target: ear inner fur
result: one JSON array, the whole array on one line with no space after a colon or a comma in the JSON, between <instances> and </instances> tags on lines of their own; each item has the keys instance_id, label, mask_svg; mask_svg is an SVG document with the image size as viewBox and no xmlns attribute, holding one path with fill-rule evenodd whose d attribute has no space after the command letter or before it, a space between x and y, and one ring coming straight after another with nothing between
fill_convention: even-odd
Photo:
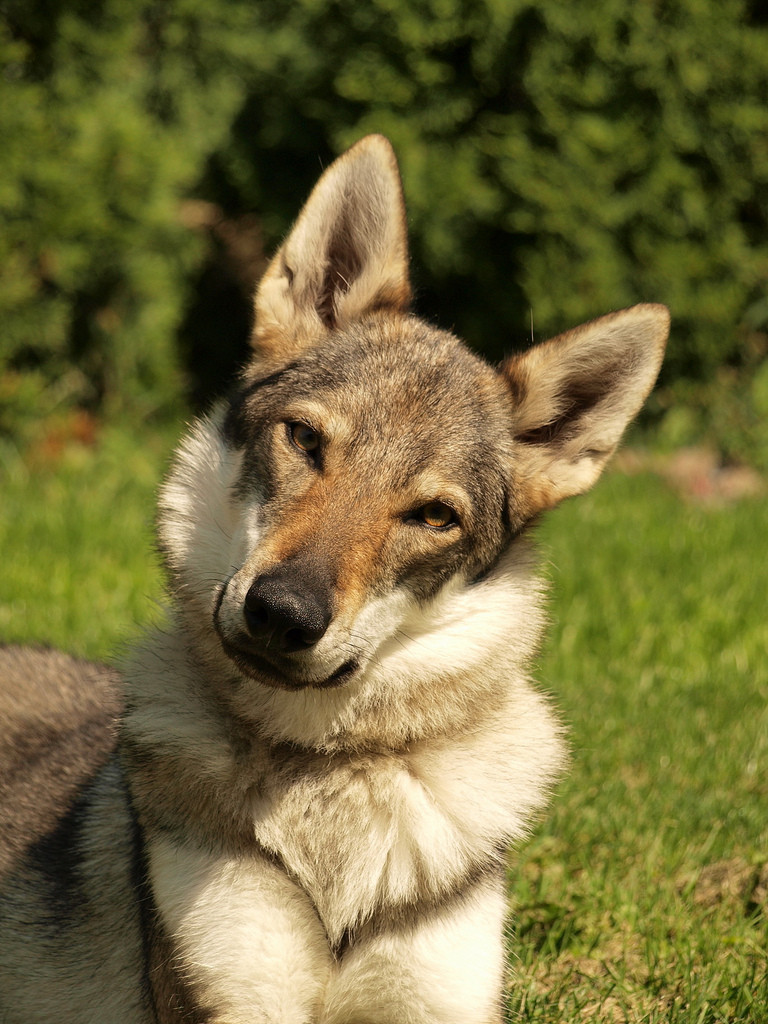
<instances>
[{"instance_id":1,"label":"ear inner fur","mask_svg":"<svg viewBox=\"0 0 768 1024\"><path fill-rule=\"evenodd\" d=\"M669 327L669 312L661 305L641 304L598 319L552 339L505 361L499 369L510 390L514 434L516 442L517 513L530 517L592 487L619 442L628 422L636 415L656 379Z\"/></svg>"},{"instance_id":2,"label":"ear inner fur","mask_svg":"<svg viewBox=\"0 0 768 1024\"><path fill-rule=\"evenodd\" d=\"M317 183L286 240L266 272L255 296L256 320L251 344L258 355L267 360L290 357L319 342L326 333L378 309L407 310L410 300L405 210L397 162L389 142L381 136L367 136L332 164Z\"/></svg>"}]
</instances>

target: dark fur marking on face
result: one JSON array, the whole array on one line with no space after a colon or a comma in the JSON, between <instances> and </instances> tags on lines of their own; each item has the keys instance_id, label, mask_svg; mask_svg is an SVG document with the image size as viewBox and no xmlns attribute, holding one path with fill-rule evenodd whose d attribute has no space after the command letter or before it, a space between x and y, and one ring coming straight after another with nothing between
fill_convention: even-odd
<instances>
[{"instance_id":1,"label":"dark fur marking on face","mask_svg":"<svg viewBox=\"0 0 768 1024\"><path fill-rule=\"evenodd\" d=\"M279 369L265 376L255 379L248 377L231 391L227 401L228 406L222 429L223 438L229 446L240 449L247 447L252 439L254 431L270 412L278 419L282 414L282 404L280 397L293 399L302 398L314 399L323 392L336 392L342 385L338 368L325 365L320 360L310 361L306 357L286 364Z\"/></svg>"},{"instance_id":2,"label":"dark fur marking on face","mask_svg":"<svg viewBox=\"0 0 768 1024\"><path fill-rule=\"evenodd\" d=\"M283 378L297 367L298 363L294 361L265 376L237 386L231 392L227 401L228 408L222 429L224 439L231 447L242 448L247 444L248 439L247 418L245 414L246 407L251 398L261 390L275 384L279 383Z\"/></svg>"},{"instance_id":3,"label":"dark fur marking on face","mask_svg":"<svg viewBox=\"0 0 768 1024\"><path fill-rule=\"evenodd\" d=\"M469 581L472 585L479 584L491 576L508 550L521 538L530 534L541 522L541 511L537 510L531 513L525 513L515 518L515 513L519 511L512 500L505 503L503 514L503 521L506 534L506 539L503 545L489 563L485 566Z\"/></svg>"}]
</instances>

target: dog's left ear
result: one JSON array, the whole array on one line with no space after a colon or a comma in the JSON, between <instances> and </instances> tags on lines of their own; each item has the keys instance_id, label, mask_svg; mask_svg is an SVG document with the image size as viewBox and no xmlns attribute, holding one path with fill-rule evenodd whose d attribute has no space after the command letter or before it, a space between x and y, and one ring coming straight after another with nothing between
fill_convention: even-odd
<instances>
[{"instance_id":1,"label":"dog's left ear","mask_svg":"<svg viewBox=\"0 0 768 1024\"><path fill-rule=\"evenodd\" d=\"M663 356L670 321L668 308L658 304L641 304L598 319L538 345L505 361L499 369L511 390L516 461L512 516L519 524L566 498L586 491L596 482L631 419L636 415L656 380Z\"/></svg>"},{"instance_id":2,"label":"dog's left ear","mask_svg":"<svg viewBox=\"0 0 768 1024\"><path fill-rule=\"evenodd\" d=\"M386 138L373 134L359 141L324 172L308 199L288 237L272 261L258 288L255 300L256 317L252 343L256 353L268 359L283 360L293 358L305 348L320 341L326 333L376 309L406 310L410 301L406 224L402 187L394 151Z\"/></svg>"}]
</instances>

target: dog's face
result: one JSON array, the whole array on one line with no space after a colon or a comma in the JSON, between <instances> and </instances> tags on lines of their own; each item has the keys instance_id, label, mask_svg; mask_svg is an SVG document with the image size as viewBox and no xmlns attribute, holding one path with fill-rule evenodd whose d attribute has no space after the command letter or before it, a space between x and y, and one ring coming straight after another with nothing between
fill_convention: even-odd
<instances>
[{"instance_id":1,"label":"dog's face","mask_svg":"<svg viewBox=\"0 0 768 1024\"><path fill-rule=\"evenodd\" d=\"M188 441L161 496L161 543L179 595L210 623L210 633L239 676L261 686L294 692L336 690L363 676L418 612L448 592L465 594L505 571L505 553L525 525L543 510L592 486L656 377L669 321L664 307L646 305L613 314L536 347L494 369L469 352L457 339L407 314L409 290L402 197L394 157L385 139L364 139L326 171L257 291L253 360L234 395ZM480 614L482 597L470 606Z\"/></svg>"},{"instance_id":2,"label":"dog's face","mask_svg":"<svg viewBox=\"0 0 768 1024\"><path fill-rule=\"evenodd\" d=\"M410 317L375 314L326 340L325 345L275 372L245 384L228 412L225 428L227 438L243 458L234 492L246 518L258 524L256 534L237 556L237 568L222 588L214 620L223 647L243 672L284 688L338 686L360 670L415 603L429 601L449 579L469 580L480 575L497 556L509 532L507 490L512 443L507 391L500 377L453 339Z\"/></svg>"}]
</instances>

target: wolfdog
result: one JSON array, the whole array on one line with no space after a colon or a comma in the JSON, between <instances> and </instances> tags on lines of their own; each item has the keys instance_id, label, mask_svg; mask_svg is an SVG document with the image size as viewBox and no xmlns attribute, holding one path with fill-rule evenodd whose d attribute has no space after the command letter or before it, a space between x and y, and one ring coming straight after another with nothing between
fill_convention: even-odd
<instances>
[{"instance_id":1,"label":"wolfdog","mask_svg":"<svg viewBox=\"0 0 768 1024\"><path fill-rule=\"evenodd\" d=\"M645 303L595 320L491 366L449 334L411 315L405 218L399 170L387 139L370 135L327 168L257 288L251 358L228 399L198 420L182 443L159 497L158 536L170 584L168 622L139 643L118 677L60 654L6 649L1 664L9 678L3 699L3 880L0 908L0 1019L6 1024L140 1024L188 1021L236 1024L498 1024L503 1018L506 854L541 809L564 761L560 723L528 679L545 617L528 528L544 511L592 486L655 381L669 327L666 307Z\"/></svg>"}]
</instances>

